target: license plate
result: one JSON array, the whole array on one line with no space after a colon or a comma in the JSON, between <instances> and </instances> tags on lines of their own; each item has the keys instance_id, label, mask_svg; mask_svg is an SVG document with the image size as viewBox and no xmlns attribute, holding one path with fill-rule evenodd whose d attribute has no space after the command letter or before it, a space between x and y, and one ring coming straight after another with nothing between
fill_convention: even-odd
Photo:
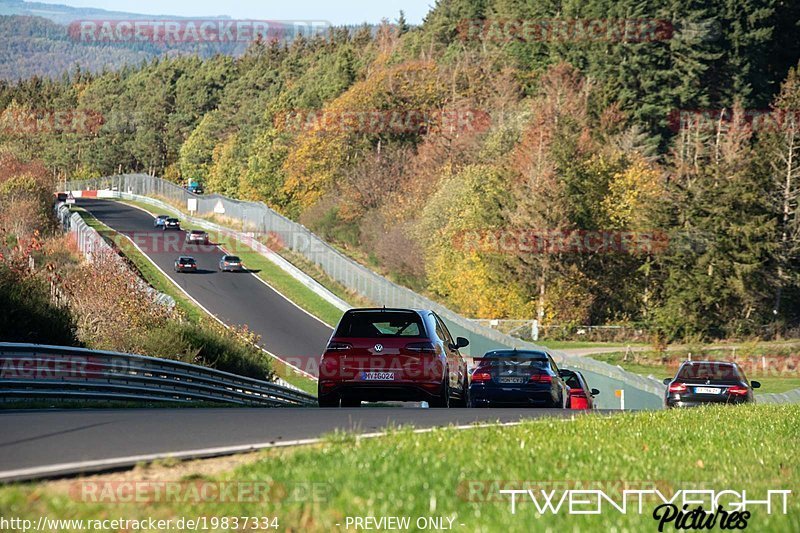
<instances>
[{"instance_id":1,"label":"license plate","mask_svg":"<svg viewBox=\"0 0 800 533\"><path fill-rule=\"evenodd\" d=\"M497 380L502 384L520 384L524 382L523 378L519 377L501 377Z\"/></svg>"},{"instance_id":2,"label":"license plate","mask_svg":"<svg viewBox=\"0 0 800 533\"><path fill-rule=\"evenodd\" d=\"M721 388L703 387L695 387L694 391L698 394L718 394L721 392Z\"/></svg>"},{"instance_id":3,"label":"license plate","mask_svg":"<svg viewBox=\"0 0 800 533\"><path fill-rule=\"evenodd\" d=\"M361 372L361 379L367 381L390 381L394 380L394 372L386 372L371 371L367 372Z\"/></svg>"}]
</instances>

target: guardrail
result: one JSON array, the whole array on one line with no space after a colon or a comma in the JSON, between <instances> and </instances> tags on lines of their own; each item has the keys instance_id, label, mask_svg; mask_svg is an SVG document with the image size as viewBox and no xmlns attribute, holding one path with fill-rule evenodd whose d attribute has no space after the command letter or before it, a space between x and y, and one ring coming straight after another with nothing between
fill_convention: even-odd
<instances>
[{"instance_id":1,"label":"guardrail","mask_svg":"<svg viewBox=\"0 0 800 533\"><path fill-rule=\"evenodd\" d=\"M239 405L272 407L291 406L312 406L317 404L316 398L309 394L272 383L183 362L131 354L59 346L13 343L0 343L0 400L35 399L90 399L189 403L199 401Z\"/></svg>"},{"instance_id":2,"label":"guardrail","mask_svg":"<svg viewBox=\"0 0 800 533\"><path fill-rule=\"evenodd\" d=\"M216 194L196 195L171 182L156 177L140 174L121 175L62 183L64 191L107 191L109 197L117 195L126 199L136 199L164 208L177 209L167 202L188 207L187 200L191 199L196 202L195 217L181 216L208 228L222 226L201 218L218 215L240 227L236 230L226 229L244 242L255 241L247 232L253 231L275 237L286 248L300 254L326 272L332 279L379 306L432 309L444 319L453 334L470 338L470 346L464 351L469 355L479 355L496 348L542 349L541 347L478 324L423 296L390 281L341 253L303 226L281 215L262 203L237 200ZM630 373L619 367L584 357L572 356L556 350L551 350L559 364L581 370L592 385L606 391L598 400L601 408L617 408L613 390L626 389L626 404L638 408L662 408L664 385L657 379Z\"/></svg>"},{"instance_id":3,"label":"guardrail","mask_svg":"<svg viewBox=\"0 0 800 533\"><path fill-rule=\"evenodd\" d=\"M59 202L55 208L55 216L63 231L71 233L78 251L89 261L93 262L107 260L114 261L122 269L131 270L123 258L95 229L88 225L78 213L71 212L65 204ZM155 289L136 276L139 284L144 290L153 295L156 301L162 305L171 308L176 305L175 300L170 296Z\"/></svg>"},{"instance_id":4,"label":"guardrail","mask_svg":"<svg viewBox=\"0 0 800 533\"><path fill-rule=\"evenodd\" d=\"M795 389L782 393L769 393L756 395L755 398L757 403L800 403L800 388Z\"/></svg>"}]
</instances>

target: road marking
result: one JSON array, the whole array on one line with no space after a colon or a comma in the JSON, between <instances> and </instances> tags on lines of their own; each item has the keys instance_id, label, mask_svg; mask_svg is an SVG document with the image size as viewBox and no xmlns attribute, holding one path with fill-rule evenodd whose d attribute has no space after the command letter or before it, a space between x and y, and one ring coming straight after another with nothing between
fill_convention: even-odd
<instances>
[{"instance_id":1,"label":"road marking","mask_svg":"<svg viewBox=\"0 0 800 533\"><path fill-rule=\"evenodd\" d=\"M229 455L264 449L290 447L323 443L322 437L314 437L278 442L272 441L248 444L205 448L176 452L169 452L137 455L97 460L72 462L4 471L0 472L0 480L5 482L78 473L87 473L136 465L141 462L150 462L161 459L198 459ZM511 422L483 423L464 424L452 426L439 426L412 429L411 433L418 434L429 433L438 430L462 430L517 426L523 423L523 420ZM382 437L388 435L388 430L354 435L356 439L369 439ZM557 419L564 422L575 421L575 415L573 414L568 418ZM550 420L550 416L530 419L524 421L546 419Z\"/></svg>"},{"instance_id":2,"label":"road marking","mask_svg":"<svg viewBox=\"0 0 800 533\"><path fill-rule=\"evenodd\" d=\"M248 272L265 285L288 302L300 310L321 323L331 330L332 332L334 328L332 325L327 323L307 310L300 306L268 282L248 269ZM137 205L132 204L121 201L125 205L144 211L155 218L154 213ZM230 254L223 246L218 244L217 247L224 251L226 254ZM186 215L178 209L173 207L174 210L179 213L185 219ZM252 248L248 247L255 253L262 256L264 255ZM234 240L241 242L241 240L234 237L230 237ZM230 233L235 233L235 230L229 229ZM248 245L241 243L244 247ZM265 259L270 260L266 256Z\"/></svg>"},{"instance_id":3,"label":"road marking","mask_svg":"<svg viewBox=\"0 0 800 533\"><path fill-rule=\"evenodd\" d=\"M204 306L190 294L174 279L164 270L131 239L126 235L115 229L111 228L118 234L129 240L138 251L157 269L197 306L222 325L228 329L232 328ZM280 361L287 366L304 376L315 381L318 379L315 376L272 353L263 347L255 344L253 345L268 355ZM152 215L146 210L139 208L143 211ZM216 248L222 248L217 245ZM93 213L93 217L97 218Z\"/></svg>"}]
</instances>

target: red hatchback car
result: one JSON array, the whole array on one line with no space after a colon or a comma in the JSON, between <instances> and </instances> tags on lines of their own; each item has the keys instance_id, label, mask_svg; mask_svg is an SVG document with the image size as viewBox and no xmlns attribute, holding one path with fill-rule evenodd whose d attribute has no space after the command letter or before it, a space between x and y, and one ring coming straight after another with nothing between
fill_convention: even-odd
<instances>
[{"instance_id":1,"label":"red hatchback car","mask_svg":"<svg viewBox=\"0 0 800 533\"><path fill-rule=\"evenodd\" d=\"M470 344L466 338L459 337L454 340L443 321L431 310L365 308L349 310L344 314L330 340L320 363L318 387L318 398L320 407L357 407L364 401L427 401L431 407L467 406L469 402L469 381L466 363L458 350Z\"/></svg>"},{"instance_id":2,"label":"red hatchback car","mask_svg":"<svg viewBox=\"0 0 800 533\"><path fill-rule=\"evenodd\" d=\"M598 389L590 388L585 378L580 372L571 370L561 369L559 373L566 383L569 388L569 392L570 400L569 407L576 410L587 409L592 409L596 408L594 399L600 392Z\"/></svg>"}]
</instances>

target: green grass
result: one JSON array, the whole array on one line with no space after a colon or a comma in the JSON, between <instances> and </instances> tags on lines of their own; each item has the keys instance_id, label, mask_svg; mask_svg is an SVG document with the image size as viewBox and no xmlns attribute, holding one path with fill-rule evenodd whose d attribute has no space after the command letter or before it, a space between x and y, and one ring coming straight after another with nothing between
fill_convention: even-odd
<instances>
[{"instance_id":1,"label":"green grass","mask_svg":"<svg viewBox=\"0 0 800 533\"><path fill-rule=\"evenodd\" d=\"M175 299L176 303L190 321L198 324L208 314L189 298L143 254L125 237L107 226L93 216L87 211L79 207L73 207L73 211L78 212L85 222L108 240L129 259L142 278L157 290L166 294ZM306 392L316 395L317 391L316 381L303 376L278 359L272 358L272 370L280 378Z\"/></svg>"},{"instance_id":2,"label":"green grass","mask_svg":"<svg viewBox=\"0 0 800 533\"><path fill-rule=\"evenodd\" d=\"M617 365L628 371L646 376L651 375L659 379L674 377L680 362L686 358L681 352L667 353L668 359L662 361L662 356L654 352L648 352L630 353L626 362L624 352L614 352L612 353L593 354L588 357L614 365ZM776 393L784 392L800 387L800 369L782 376L776 372L751 371L749 366L740 361L740 365L744 368L748 379L758 381L762 386L755 390L755 394ZM723 353L716 353L712 351L702 356L711 359L718 358L724 360L730 358L730 351Z\"/></svg>"},{"instance_id":3,"label":"green grass","mask_svg":"<svg viewBox=\"0 0 800 533\"><path fill-rule=\"evenodd\" d=\"M318 446L264 452L261 459L221 475L185 475L184 481L268 482L275 489L262 499L194 504L191 500L137 504L112 504L84 503L63 488L58 492L39 483L0 487L0 507L4 515L35 519L42 515L65 518L123 517L128 519L169 518L184 516L278 516L281 530L317 532L342 531L347 516L455 517L454 531L517 531L622 532L657 531L658 523L651 517L656 501L646 500L641 515L630 502L627 515L606 506L600 515L570 515L565 511L537 515L532 504L520 502L514 515L506 497L496 491L504 480L516 489L527 483L562 494L564 489L600 489L618 500L621 483L637 489L658 488L668 499L680 490L746 490L748 499L763 499L767 490L792 490L787 514L776 508L768 515L763 506L751 507L748 531L793 532L800 530L800 459L793 444L800 440L800 405L752 405L711 407L688 410L656 411L611 416L589 415L566 421L551 419L527 422L515 427L497 427L466 430L440 429L418 435L402 429L377 439L360 439L348 434L334 435ZM167 474L160 479L175 480Z\"/></svg>"},{"instance_id":4,"label":"green grass","mask_svg":"<svg viewBox=\"0 0 800 533\"><path fill-rule=\"evenodd\" d=\"M539 340L534 343L552 349L558 350L563 349L598 348L618 347L623 348L626 346L642 346L646 343L628 342L601 342L579 341L555 340Z\"/></svg>"}]
</instances>

